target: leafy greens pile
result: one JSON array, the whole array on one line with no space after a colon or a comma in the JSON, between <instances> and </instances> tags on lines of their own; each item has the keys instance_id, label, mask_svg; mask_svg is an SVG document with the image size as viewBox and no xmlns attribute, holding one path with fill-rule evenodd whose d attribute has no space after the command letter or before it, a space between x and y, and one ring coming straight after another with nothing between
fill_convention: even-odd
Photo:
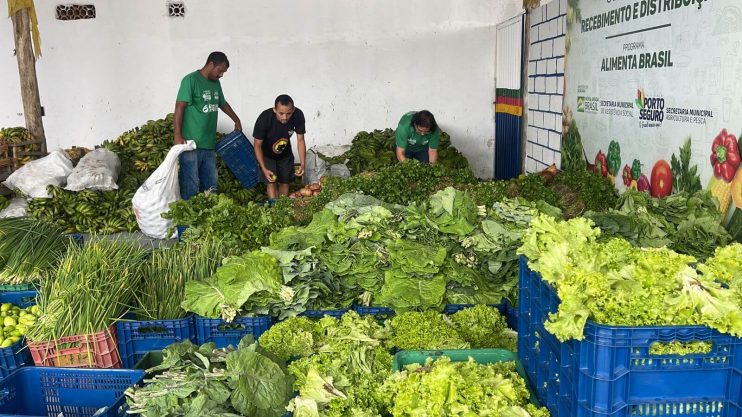
<instances>
[{"instance_id":1,"label":"leafy greens pile","mask_svg":"<svg viewBox=\"0 0 742 417\"><path fill-rule=\"evenodd\" d=\"M305 340L311 340L311 349L308 344L295 351L287 351L275 343L276 333L285 329L291 329L295 326L287 326L282 329L270 330L261 336L260 344L270 351L277 348L287 356L298 358L288 366L289 373L296 378L294 389L299 395L291 400L289 407L296 417L309 416L345 416L349 415L372 416L380 415L384 405L379 391L385 379L391 375L392 356L383 344L389 337L389 331L370 316L362 317L353 312L349 312L339 319L328 317L319 320L310 328L305 328L296 332ZM291 318L288 322L306 323L304 318ZM311 350L312 354L306 355Z\"/></svg>"},{"instance_id":2,"label":"leafy greens pile","mask_svg":"<svg viewBox=\"0 0 742 417\"><path fill-rule=\"evenodd\" d=\"M291 396L293 379L287 374L284 363L273 359L252 342L252 338L248 336L242 340L237 348L216 349L212 343L197 346L188 341L171 345L163 351L163 363L146 371L152 377L145 380L146 386L129 388L125 394L130 409L128 413L149 417L170 416L176 415L185 416L234 417L239 415L261 417L279 417L285 414L285 408Z\"/></svg>"},{"instance_id":3,"label":"leafy greens pile","mask_svg":"<svg viewBox=\"0 0 742 417\"><path fill-rule=\"evenodd\" d=\"M504 348L512 351L516 351L516 341L517 333L508 329L505 320L494 307L482 305L463 309L449 316L434 311L416 312L404 312L387 321L393 335L388 344L392 349L413 350L425 350L485 348Z\"/></svg>"},{"instance_id":4,"label":"leafy greens pile","mask_svg":"<svg viewBox=\"0 0 742 417\"><path fill-rule=\"evenodd\" d=\"M290 402L289 409L298 417L378 416L390 414L395 406L395 392L399 379L392 374L392 350L397 348L418 349L426 348L434 350L469 346L469 341L488 347L497 347L502 340L504 328L498 328L496 323L505 324L494 307L478 306L457 312L451 321L446 321L441 313L433 312L406 312L381 325L373 316L362 316L350 311L338 319L327 317L314 321L304 317L293 317L277 324L261 335L259 343L269 354L281 360L292 360L287 371L295 378L294 389L299 395ZM493 318L476 324L467 332L460 327L486 317ZM518 390L523 381L513 381L514 389ZM430 389L436 389L434 380L429 380ZM465 341L458 333L470 338ZM513 414L525 417L529 414ZM544 414L531 414L538 417Z\"/></svg>"},{"instance_id":5,"label":"leafy greens pile","mask_svg":"<svg viewBox=\"0 0 742 417\"><path fill-rule=\"evenodd\" d=\"M445 304L498 304L506 296L514 302L517 290L517 249L523 232L534 217L542 212L560 216L559 210L544 203L535 204L516 199L499 202L489 211L475 205L467 193L448 188L435 194L427 201L405 207L386 204L372 197L360 194L345 194L314 215L313 220L305 227L289 226L270 235L269 245L240 257L228 258L211 278L187 283L183 308L206 317L232 319L238 314L269 314L283 319L310 310L347 308L355 300L362 305L383 305L402 311L417 309L439 309Z\"/></svg>"},{"instance_id":6,"label":"leafy greens pile","mask_svg":"<svg viewBox=\"0 0 742 417\"><path fill-rule=\"evenodd\" d=\"M242 250L253 250L267 244L267 237L274 231L292 224L290 202L284 199L272 207L262 206L252 202L241 204L224 194L201 193L188 200L181 200L171 203L169 212L163 214L164 218L171 219L174 225L189 227L182 236L184 241L199 242L212 239L219 239L226 247Z\"/></svg>"},{"instance_id":7,"label":"leafy greens pile","mask_svg":"<svg viewBox=\"0 0 742 417\"><path fill-rule=\"evenodd\" d=\"M660 247L667 246L680 253L690 255L700 260L704 260L711 255L716 248L730 243L733 239L722 225L717 200L707 191L698 191L693 194L683 192L660 199L655 199L643 192L629 190L622 194L615 209L600 213L589 212L584 216L594 221L603 232L603 237L621 237L640 247Z\"/></svg>"},{"instance_id":8,"label":"leafy greens pile","mask_svg":"<svg viewBox=\"0 0 742 417\"><path fill-rule=\"evenodd\" d=\"M391 414L395 417L418 416L447 416L451 415L472 416L528 417L546 417L550 415L546 408L539 408L529 403L530 397L525 380L515 371L515 362L500 362L488 365L478 364L471 359L466 362L453 362L445 356L435 361L428 359L425 364L410 364L401 372L394 374L385 384L384 389Z\"/></svg>"}]
</instances>

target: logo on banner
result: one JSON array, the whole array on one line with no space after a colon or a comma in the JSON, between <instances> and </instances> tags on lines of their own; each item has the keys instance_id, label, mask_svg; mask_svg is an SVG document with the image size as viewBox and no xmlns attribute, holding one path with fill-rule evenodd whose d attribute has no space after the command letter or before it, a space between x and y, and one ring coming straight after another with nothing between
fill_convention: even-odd
<instances>
[{"instance_id":1,"label":"logo on banner","mask_svg":"<svg viewBox=\"0 0 742 417\"><path fill-rule=\"evenodd\" d=\"M661 97L647 97L642 89L638 89L637 92L637 98L634 102L639 110L640 127L660 127L665 118L665 100Z\"/></svg>"},{"instance_id":2,"label":"logo on banner","mask_svg":"<svg viewBox=\"0 0 742 417\"><path fill-rule=\"evenodd\" d=\"M597 114L599 110L599 104L600 100L596 97L591 97L577 96L577 111L583 113L590 113Z\"/></svg>"}]
</instances>

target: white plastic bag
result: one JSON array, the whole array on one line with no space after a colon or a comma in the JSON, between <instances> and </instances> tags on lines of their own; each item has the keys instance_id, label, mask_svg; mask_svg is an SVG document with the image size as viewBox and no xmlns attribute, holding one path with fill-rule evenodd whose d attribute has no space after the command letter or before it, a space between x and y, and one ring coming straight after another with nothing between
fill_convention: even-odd
<instances>
[{"instance_id":1,"label":"white plastic bag","mask_svg":"<svg viewBox=\"0 0 742 417\"><path fill-rule=\"evenodd\" d=\"M87 189L93 190L108 191L118 189L117 181L121 165L119 158L115 153L104 148L98 148L82 157L77 165L67 179L67 185L65 189L71 191L81 191Z\"/></svg>"},{"instance_id":2,"label":"white plastic bag","mask_svg":"<svg viewBox=\"0 0 742 417\"><path fill-rule=\"evenodd\" d=\"M11 200L9 205L4 209L0 211L0 218L8 218L25 217L27 213L28 202L25 198L17 197Z\"/></svg>"},{"instance_id":3,"label":"white plastic bag","mask_svg":"<svg viewBox=\"0 0 742 417\"><path fill-rule=\"evenodd\" d=\"M321 158L319 154L329 157L333 157L341 155L350 150L350 145L328 145L324 146L315 146L309 149L306 154L305 169L305 173L302 180L306 184L310 184L319 182L321 177L327 175L334 175L330 172L332 167L325 161ZM341 172L344 170L340 167L336 167L336 172ZM344 166L344 164L334 164L339 165Z\"/></svg>"},{"instance_id":4,"label":"white plastic bag","mask_svg":"<svg viewBox=\"0 0 742 417\"><path fill-rule=\"evenodd\" d=\"M46 189L48 185L60 186L65 184L67 178L73 169L72 163L64 151L60 150L55 150L45 157L28 163L11 174L3 184L10 189L15 190L31 198L51 198Z\"/></svg>"},{"instance_id":5,"label":"white plastic bag","mask_svg":"<svg viewBox=\"0 0 742 417\"><path fill-rule=\"evenodd\" d=\"M153 238L163 239L167 238L167 230L171 227L172 221L162 218L161 214L168 212L170 203L180 199L180 193L178 173L178 157L183 152L195 150L196 146L194 141L189 141L185 144L175 145L171 148L162 164L157 168L137 191L132 199L133 208L140 230L146 235Z\"/></svg>"}]
</instances>

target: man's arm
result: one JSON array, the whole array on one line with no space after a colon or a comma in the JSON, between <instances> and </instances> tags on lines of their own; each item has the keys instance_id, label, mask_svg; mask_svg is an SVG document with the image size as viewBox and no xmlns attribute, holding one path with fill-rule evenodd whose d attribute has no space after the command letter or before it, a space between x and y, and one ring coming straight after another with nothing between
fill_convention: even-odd
<instances>
[{"instance_id":1,"label":"man's arm","mask_svg":"<svg viewBox=\"0 0 742 417\"><path fill-rule=\"evenodd\" d=\"M436 164L438 157L438 153L437 149L438 149L440 143L441 129L437 128L433 133L429 142L428 147L428 155L430 164Z\"/></svg>"},{"instance_id":2,"label":"man's arm","mask_svg":"<svg viewBox=\"0 0 742 417\"><path fill-rule=\"evenodd\" d=\"M399 162L403 162L406 160L405 153L405 148L402 148L398 146L396 148L396 155L397 159Z\"/></svg>"},{"instance_id":3,"label":"man's arm","mask_svg":"<svg viewBox=\"0 0 742 417\"><path fill-rule=\"evenodd\" d=\"M174 144L183 144L186 142L182 136L182 124L184 111L188 103L181 101L176 101L175 109L174 114Z\"/></svg>"},{"instance_id":4,"label":"man's arm","mask_svg":"<svg viewBox=\"0 0 742 417\"><path fill-rule=\"evenodd\" d=\"M265 167L264 157L262 147L263 139L254 138L254 147L256 159L262 172L267 180L272 183L276 181L274 173Z\"/></svg>"},{"instance_id":5,"label":"man's arm","mask_svg":"<svg viewBox=\"0 0 742 417\"><path fill-rule=\"evenodd\" d=\"M410 136L409 133L410 126L402 122L406 119L404 115L400 120L397 127L395 131L395 135L396 157L399 162L404 162L406 159L405 155L408 137Z\"/></svg>"},{"instance_id":6,"label":"man's arm","mask_svg":"<svg viewBox=\"0 0 742 417\"><path fill-rule=\"evenodd\" d=\"M304 134L297 134L297 146L299 154L300 166L300 171L298 174L299 176L303 175L305 168L306 151L305 136Z\"/></svg>"},{"instance_id":7,"label":"man's arm","mask_svg":"<svg viewBox=\"0 0 742 417\"><path fill-rule=\"evenodd\" d=\"M437 149L429 148L428 151L429 160L430 164L434 164L437 162L438 156L438 151Z\"/></svg>"},{"instance_id":8,"label":"man's arm","mask_svg":"<svg viewBox=\"0 0 742 417\"><path fill-rule=\"evenodd\" d=\"M235 130L240 131L242 131L241 121L240 120L229 104L229 103L226 102L219 108L232 119L235 125Z\"/></svg>"}]
</instances>

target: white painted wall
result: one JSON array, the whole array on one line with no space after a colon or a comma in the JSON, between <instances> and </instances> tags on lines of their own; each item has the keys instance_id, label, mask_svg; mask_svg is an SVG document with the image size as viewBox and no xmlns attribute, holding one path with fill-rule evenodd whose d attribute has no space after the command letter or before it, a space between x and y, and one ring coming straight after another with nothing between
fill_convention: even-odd
<instances>
[{"instance_id":1,"label":"white painted wall","mask_svg":"<svg viewBox=\"0 0 742 417\"><path fill-rule=\"evenodd\" d=\"M289 93L307 116L308 144L348 144L357 131L396 126L399 117L406 111L425 108L433 112L444 130L450 133L456 145L469 159L477 175L490 178L493 173L495 25L518 13L522 0L330 0L312 1L280 0L186 0L186 18L168 18L165 1L145 0L110 1L90 0L79 3L96 4L97 19L62 22L54 19L56 2L36 1L42 41L42 58L37 64L42 103L46 112L44 122L50 149L75 145L92 146L171 111L181 76L200 67L211 50L223 50L231 60L231 68L222 80L225 96L250 131L259 112L271 106L278 93ZM0 91L5 92L0 104L0 126L23 125L23 120L10 18L0 22ZM229 118L220 114L220 131L230 131Z\"/></svg>"}]
</instances>

